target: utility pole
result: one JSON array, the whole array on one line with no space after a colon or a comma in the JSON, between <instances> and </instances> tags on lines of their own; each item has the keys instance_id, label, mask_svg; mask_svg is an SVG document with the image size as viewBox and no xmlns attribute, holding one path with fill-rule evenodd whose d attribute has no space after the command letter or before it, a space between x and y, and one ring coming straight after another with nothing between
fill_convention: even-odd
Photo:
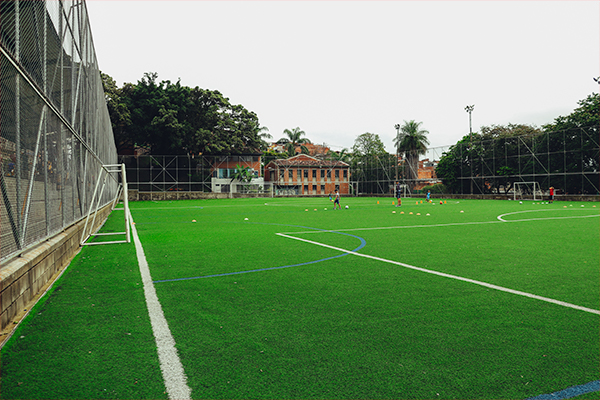
<instances>
[{"instance_id":1,"label":"utility pole","mask_svg":"<svg viewBox=\"0 0 600 400\"><path fill-rule=\"evenodd\" d=\"M469 114L469 123L470 141L469 152L470 156L471 172L471 182L470 187L471 195L473 195L473 161L471 153L472 147L472 131L471 118L471 114L474 108L474 105L469 105L465 107L465 112L466 110Z\"/></svg>"}]
</instances>

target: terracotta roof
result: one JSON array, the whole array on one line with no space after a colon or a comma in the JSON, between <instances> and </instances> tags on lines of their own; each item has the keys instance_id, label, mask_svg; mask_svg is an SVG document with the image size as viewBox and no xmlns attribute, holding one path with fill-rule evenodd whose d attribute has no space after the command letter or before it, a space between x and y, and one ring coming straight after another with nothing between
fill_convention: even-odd
<instances>
[{"instance_id":1,"label":"terracotta roof","mask_svg":"<svg viewBox=\"0 0 600 400\"><path fill-rule=\"evenodd\" d=\"M322 160L306 155L302 154L286 159L277 159L270 162L269 164L273 163L281 167L303 166L324 167L349 167L349 164L344 162L330 159L326 160Z\"/></svg>"}]
</instances>

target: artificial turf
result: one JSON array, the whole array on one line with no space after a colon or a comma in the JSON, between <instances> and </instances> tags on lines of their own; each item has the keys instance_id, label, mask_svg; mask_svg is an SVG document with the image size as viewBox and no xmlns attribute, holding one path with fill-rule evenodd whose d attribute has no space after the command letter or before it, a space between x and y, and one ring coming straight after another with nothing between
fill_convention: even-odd
<instances>
[{"instance_id":1,"label":"artificial turf","mask_svg":"<svg viewBox=\"0 0 600 400\"><path fill-rule=\"evenodd\" d=\"M530 202L447 200L443 205L405 199L402 207L393 207L389 198L343 198L349 209L333 211L329 200L280 198L130 203L159 299L172 332L194 399L388 398L403 399L469 399L528 398L599 379L598 315L401 267L388 260L477 280L599 310L598 208L591 203L564 203L542 204ZM1 398L166 398L132 245L86 246L67 271L2 350ZM338 250L275 235L284 232L290 236L378 257L382 260L346 255ZM122 230L122 212L115 211L103 230ZM580 398L599 398L597 392Z\"/></svg>"}]
</instances>

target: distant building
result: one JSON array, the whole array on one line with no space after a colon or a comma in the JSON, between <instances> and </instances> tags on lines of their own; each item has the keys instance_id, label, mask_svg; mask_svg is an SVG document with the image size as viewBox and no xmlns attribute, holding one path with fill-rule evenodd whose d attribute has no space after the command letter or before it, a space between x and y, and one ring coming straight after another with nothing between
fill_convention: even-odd
<instances>
[{"instance_id":1,"label":"distant building","mask_svg":"<svg viewBox=\"0 0 600 400\"><path fill-rule=\"evenodd\" d=\"M226 155L220 156L214 156L211 168L212 177L211 180L211 191L217 193L228 193L231 191L232 179L236 171L237 165L244 167L250 168L253 174L252 184L263 185L264 181L261 175L261 153L251 153L249 154Z\"/></svg>"},{"instance_id":2,"label":"distant building","mask_svg":"<svg viewBox=\"0 0 600 400\"><path fill-rule=\"evenodd\" d=\"M432 162L428 159L424 159L419 161L418 168L418 179L415 186L412 190L421 190L423 187L432 185L443 182L439 179L438 180L435 170L439 161L433 160Z\"/></svg>"},{"instance_id":3,"label":"distant building","mask_svg":"<svg viewBox=\"0 0 600 400\"><path fill-rule=\"evenodd\" d=\"M274 186L275 195L325 195L335 193L336 188L343 195L349 194L349 181L350 177L349 166L347 163L335 160L325 160L303 154L300 154L290 158L273 160L266 165L264 171L264 183L271 182Z\"/></svg>"},{"instance_id":4,"label":"distant building","mask_svg":"<svg viewBox=\"0 0 600 400\"><path fill-rule=\"evenodd\" d=\"M308 155L319 158L325 157L330 151L330 148L324 145L309 143L305 143L307 144L297 145L295 149L296 154L301 154L301 146L304 146L308 149L309 153ZM278 153L283 153L287 151L286 148L288 142L280 140L280 141L270 144L268 150L274 151Z\"/></svg>"}]
</instances>

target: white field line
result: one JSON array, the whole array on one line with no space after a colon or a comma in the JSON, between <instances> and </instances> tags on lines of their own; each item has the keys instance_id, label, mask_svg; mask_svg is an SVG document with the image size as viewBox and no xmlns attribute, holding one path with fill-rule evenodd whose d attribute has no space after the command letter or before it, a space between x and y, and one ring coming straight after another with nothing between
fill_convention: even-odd
<instances>
[{"instance_id":1,"label":"white field line","mask_svg":"<svg viewBox=\"0 0 600 400\"><path fill-rule=\"evenodd\" d=\"M581 216L571 217L558 217L538 218L534 218L522 220L504 220L503 217L511 215L534 212L560 211L587 211L590 209L572 208L566 208L568 209L562 208L564 209L552 209L530 210L526 210L508 213L502 214L497 217L498 220L505 222L517 222L533 220L559 219L578 218L598 217L600 214L596 210L596 214L592 215Z\"/></svg>"},{"instance_id":2,"label":"white field line","mask_svg":"<svg viewBox=\"0 0 600 400\"><path fill-rule=\"evenodd\" d=\"M130 213L131 230L135 246L144 289L145 297L156 343L160 366L169 399L176 400L180 400L191 399L191 390L187 384L187 379L177 352L174 339L169 328L160 303L158 299L150 273L146 258L132 218Z\"/></svg>"},{"instance_id":3,"label":"white field line","mask_svg":"<svg viewBox=\"0 0 600 400\"><path fill-rule=\"evenodd\" d=\"M342 229L311 231L285 232L282 234L302 234L313 233L336 232L343 232L362 231L381 230L402 229L425 228L439 227L452 226L475 225L484 224L493 224L502 223L502 221L484 221L482 222L476 222L454 223L443 224L421 225L398 226L384 227L355 228Z\"/></svg>"},{"instance_id":4,"label":"white field line","mask_svg":"<svg viewBox=\"0 0 600 400\"><path fill-rule=\"evenodd\" d=\"M514 220L505 220L501 217L514 214L528 212L526 211L521 211L519 212L503 214L497 217L497 220L489 221L454 223L441 224L421 225L410 225L402 226L380 227L356 228L313 231L282 232L285 234L309 234L313 233L336 232L368 231L373 230L407 229L420 228L445 227L448 226L461 226L472 225L489 224L506 223L523 222L543 220L548 220L571 219L581 218L600 217L600 214L596 215L562 217L535 218Z\"/></svg>"},{"instance_id":5,"label":"white field line","mask_svg":"<svg viewBox=\"0 0 600 400\"><path fill-rule=\"evenodd\" d=\"M422 268L394 261L355 252L313 241L308 240L291 236L281 233L277 233L277 235L288 238L332 249L352 255L371 259L387 263L396 265L415 270L443 277L457 280L478 285L489 288L501 291L547 302L595 314L600 315L600 311L584 307L561 301L540 296L503 287L471 279L435 271Z\"/></svg>"}]
</instances>

